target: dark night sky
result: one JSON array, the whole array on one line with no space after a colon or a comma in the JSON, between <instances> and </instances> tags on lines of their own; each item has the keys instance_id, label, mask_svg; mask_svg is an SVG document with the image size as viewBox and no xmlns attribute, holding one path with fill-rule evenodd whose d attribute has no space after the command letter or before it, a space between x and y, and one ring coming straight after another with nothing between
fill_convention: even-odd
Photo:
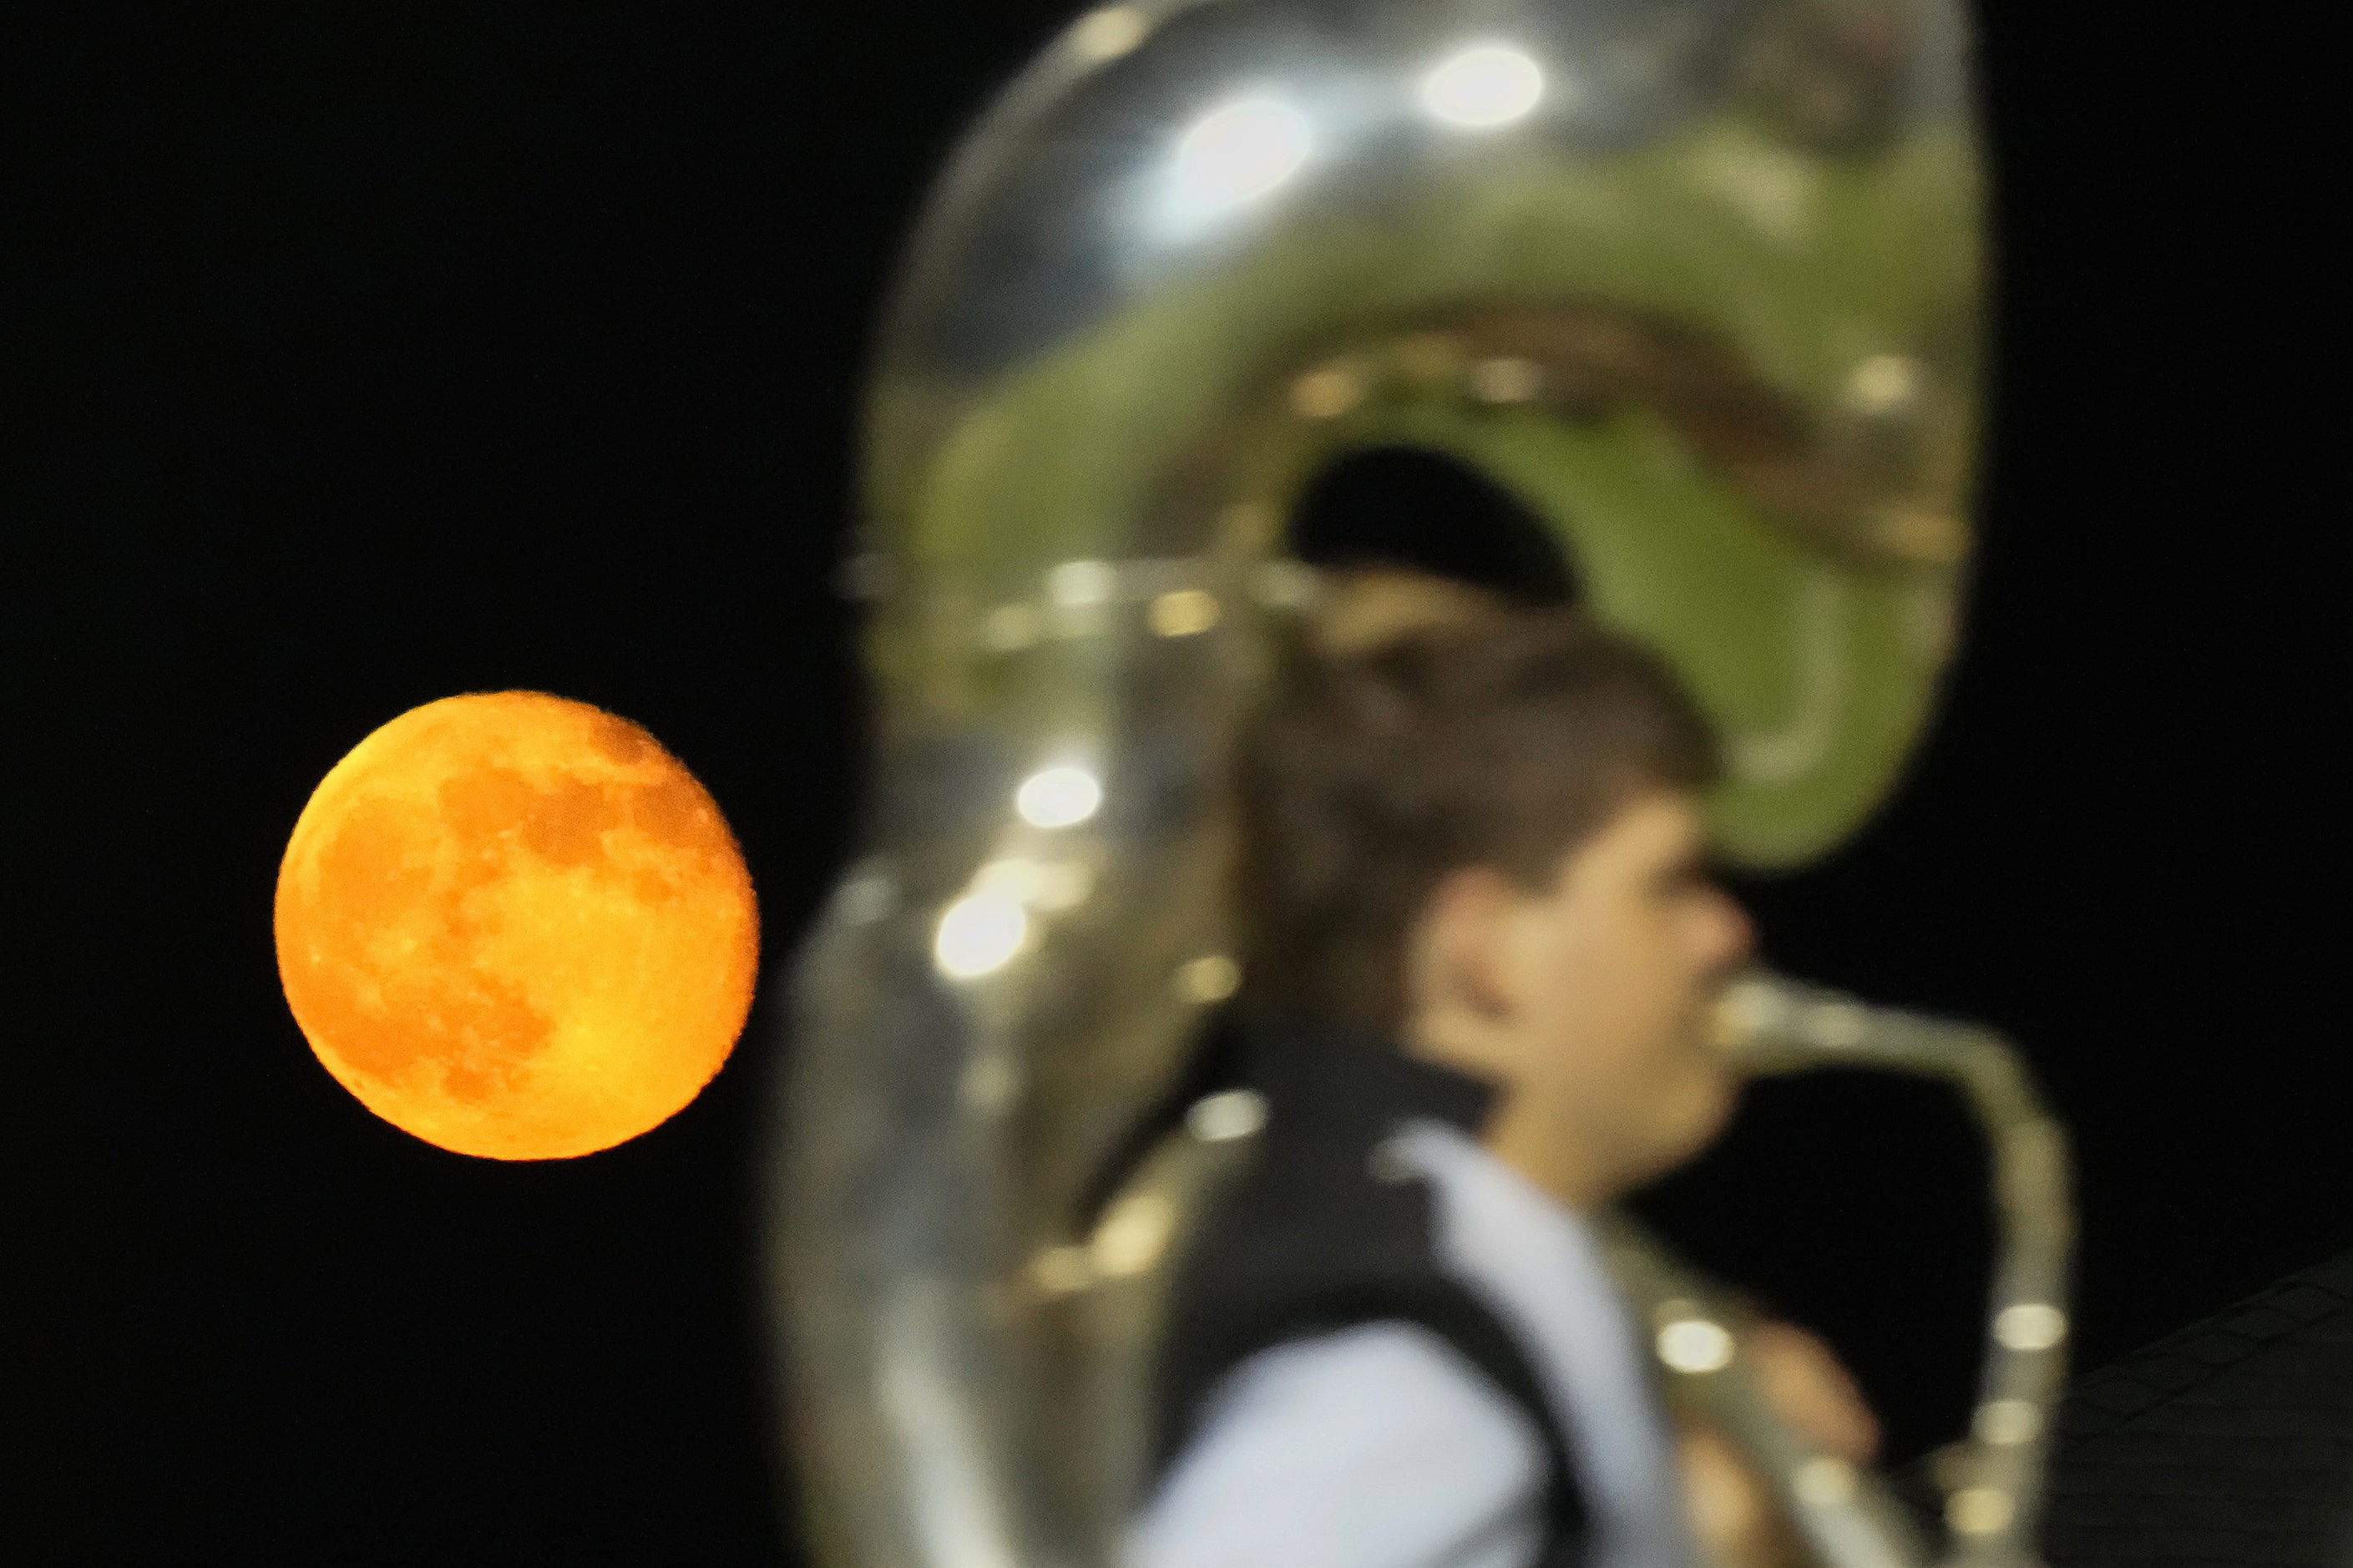
<instances>
[{"instance_id":1,"label":"dark night sky","mask_svg":"<svg viewBox=\"0 0 2353 1568\"><path fill-rule=\"evenodd\" d=\"M828 575L848 518L858 363L906 222L957 129L1067 13L1044 0L871 0L853 7L560 4L238 8L88 5L11 13L0 141L28 180L5 221L30 264L7 289L0 627L18 907L33 919L9 1045L5 1416L18 1442L0 1552L25 1563L792 1563L754 1259L782 961L848 846L858 787L858 680ZM2082 1363L2097 1364L2353 1242L2327 958L2338 932L2306 913L2339 859L2328 720L2343 710L2338 502L2301 384L2319 285L2283 259L2253 43L2105 31L2108 11L2001 5L1985 21L2004 267L2000 390L1980 592L1945 721L1894 808L1827 866L1749 892L1777 963L1888 1000L1981 1016L2023 1039L2079 1141L2083 1193ZM642 722L698 773L733 819L762 893L769 979L733 1062L691 1109L648 1137L586 1161L509 1167L441 1153L372 1119L309 1056L277 990L269 903L285 835L323 771L376 724L436 696L522 686L593 701ZM1696 1247L1838 1341L1887 1415L1898 1458L1949 1434L1969 1381L1983 1240L1969 1142L1938 1102L1880 1084L1780 1089L1660 1206Z\"/></svg>"}]
</instances>

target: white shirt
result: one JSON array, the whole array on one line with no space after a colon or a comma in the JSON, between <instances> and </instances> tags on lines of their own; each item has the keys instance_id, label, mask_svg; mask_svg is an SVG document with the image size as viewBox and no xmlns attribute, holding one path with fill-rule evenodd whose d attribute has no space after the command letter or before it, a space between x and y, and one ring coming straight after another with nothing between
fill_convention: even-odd
<instances>
[{"instance_id":1,"label":"white shirt","mask_svg":"<svg viewBox=\"0 0 2353 1568\"><path fill-rule=\"evenodd\" d=\"M1249 1359L1218 1384L1199 1429L1136 1524L1129 1543L1128 1568L1527 1568L1542 1547L1546 1475L1543 1442L1524 1411L1440 1337L1417 1324L1375 1322L1279 1346ZM1644 1370L1641 1344L1584 1223L1458 1130L1431 1119L1407 1121L1387 1146L1431 1182L1439 1264L1498 1315L1528 1356L1564 1436L1588 1509L1595 1568L1685 1568L1697 1560L1683 1518L1667 1426Z\"/></svg>"}]
</instances>

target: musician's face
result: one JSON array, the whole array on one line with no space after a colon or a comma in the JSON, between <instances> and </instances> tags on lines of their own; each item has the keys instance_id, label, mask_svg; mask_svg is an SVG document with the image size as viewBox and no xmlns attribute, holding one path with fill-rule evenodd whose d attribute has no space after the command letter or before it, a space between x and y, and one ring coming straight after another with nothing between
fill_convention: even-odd
<instances>
[{"instance_id":1,"label":"musician's face","mask_svg":"<svg viewBox=\"0 0 2353 1568\"><path fill-rule=\"evenodd\" d=\"M1500 1081L1506 1089L1485 1139L1507 1162L1577 1207L1603 1203L1691 1158L1719 1131L1734 1102L1734 1078L1704 1039L1707 1009L1752 948L1747 918L1708 875L1702 817L1688 793L1662 790L1640 795L1561 862L1550 885L1531 891L1489 871L1460 872L1440 889L1415 941L1411 981L1417 1047Z\"/></svg>"}]
</instances>

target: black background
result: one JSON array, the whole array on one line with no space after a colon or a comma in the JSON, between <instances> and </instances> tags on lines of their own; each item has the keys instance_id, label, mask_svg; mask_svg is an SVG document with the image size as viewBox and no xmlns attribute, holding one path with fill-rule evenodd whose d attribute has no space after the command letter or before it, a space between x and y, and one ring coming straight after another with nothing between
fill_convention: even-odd
<instances>
[{"instance_id":1,"label":"black background","mask_svg":"<svg viewBox=\"0 0 2353 1568\"><path fill-rule=\"evenodd\" d=\"M779 1040L776 973L847 848L859 783L859 682L829 574L847 521L859 362L906 223L958 129L1068 13L1053 3L849 6L571 5L61 8L11 13L4 141L22 180L5 223L22 260L5 305L9 462L1 559L15 903L35 928L12 981L5 1276L10 1474L0 1549L25 1562L792 1563L756 1270L758 1167ZM2024 1041L2080 1142L2083 1229L2079 1365L2105 1361L2352 1241L2331 998L2336 930L2308 912L2336 869L2341 580L2306 375L2317 290L2279 230L2259 41L2115 31L2110 11L2000 5L1983 16L2002 252L2000 390L1979 592L1945 720L1893 808L1829 864L1746 892L1780 965L1889 1000L1990 1019ZM309 791L344 750L400 710L454 691L554 690L634 718L695 769L732 817L761 889L769 978L733 1064L670 1124L590 1160L509 1166L444 1154L375 1120L317 1068L279 995L268 913L279 854ZM1827 1082L1764 1092L1725 1145L1654 1205L1708 1258L1834 1338L1883 1409L1898 1459L1952 1432L1970 1379L1985 1233L1970 1140L1940 1101L1886 1085Z\"/></svg>"}]
</instances>

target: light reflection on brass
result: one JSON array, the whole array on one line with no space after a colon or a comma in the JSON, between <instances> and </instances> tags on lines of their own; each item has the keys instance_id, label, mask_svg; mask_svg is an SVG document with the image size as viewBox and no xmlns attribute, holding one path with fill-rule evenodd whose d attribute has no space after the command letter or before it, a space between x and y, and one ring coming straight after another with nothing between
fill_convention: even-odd
<instances>
[{"instance_id":1,"label":"light reflection on brass","mask_svg":"<svg viewBox=\"0 0 2353 1568\"><path fill-rule=\"evenodd\" d=\"M1816 1508L1828 1508L1845 1502L1854 1495L1858 1482L1852 1465L1834 1456L1820 1455L1802 1463L1794 1475L1794 1489L1800 1501Z\"/></svg>"},{"instance_id":2,"label":"light reflection on brass","mask_svg":"<svg viewBox=\"0 0 2353 1568\"><path fill-rule=\"evenodd\" d=\"M1525 358L1501 356L1482 360L1472 366L1468 376L1472 393L1482 402L1499 405L1525 403L1535 400L1544 389L1545 378L1541 366Z\"/></svg>"},{"instance_id":3,"label":"light reflection on brass","mask_svg":"<svg viewBox=\"0 0 2353 1568\"><path fill-rule=\"evenodd\" d=\"M1250 1089L1232 1089L1202 1098L1188 1110L1187 1127L1200 1141L1210 1142L1222 1142L1250 1136L1260 1131L1267 1121L1268 1108L1263 1097Z\"/></svg>"},{"instance_id":4,"label":"light reflection on brass","mask_svg":"<svg viewBox=\"0 0 2353 1568\"><path fill-rule=\"evenodd\" d=\"M1994 1336L2004 1347L2019 1351L2042 1351L2055 1346L2065 1338L2067 1328L2065 1313L2046 1302L2018 1303L2003 1309L1995 1321Z\"/></svg>"},{"instance_id":5,"label":"light reflection on brass","mask_svg":"<svg viewBox=\"0 0 2353 1568\"><path fill-rule=\"evenodd\" d=\"M1138 8L1123 4L1102 7L1084 16L1074 24L1069 36L1071 47L1082 57L1097 62L1107 61L1132 51L1148 34L1149 23Z\"/></svg>"},{"instance_id":6,"label":"light reflection on brass","mask_svg":"<svg viewBox=\"0 0 2353 1568\"><path fill-rule=\"evenodd\" d=\"M2016 1397L1990 1401L1978 1409L1973 1423L1973 1432L1981 1441L1994 1446L2008 1447L2027 1443L2041 1435L2042 1425L2041 1411L2031 1403Z\"/></svg>"},{"instance_id":7,"label":"light reflection on brass","mask_svg":"<svg viewBox=\"0 0 2353 1568\"><path fill-rule=\"evenodd\" d=\"M998 971L1019 951L1029 933L1029 921L1019 901L1000 892L976 892L955 902L944 911L936 930L934 946L935 965L943 974L956 980L974 980Z\"/></svg>"},{"instance_id":8,"label":"light reflection on brass","mask_svg":"<svg viewBox=\"0 0 2353 1568\"><path fill-rule=\"evenodd\" d=\"M1176 1211L1168 1199L1155 1192L1132 1195L1114 1207L1096 1232L1090 1247L1091 1258L1097 1271L1113 1279L1139 1274L1157 1261L1176 1223Z\"/></svg>"},{"instance_id":9,"label":"light reflection on brass","mask_svg":"<svg viewBox=\"0 0 2353 1568\"><path fill-rule=\"evenodd\" d=\"M1543 97L1546 85L1542 69L1525 50L1503 44L1483 44L1465 48L1440 64L1422 81L1419 100L1428 112L1444 123L1466 130L1491 130L1507 125L1530 114Z\"/></svg>"},{"instance_id":10,"label":"light reflection on brass","mask_svg":"<svg viewBox=\"0 0 2353 1568\"><path fill-rule=\"evenodd\" d=\"M1048 574L1049 594L1056 605L1069 609L1104 604L1117 589L1117 570L1107 562L1096 560L1079 560L1061 563Z\"/></svg>"},{"instance_id":11,"label":"light reflection on brass","mask_svg":"<svg viewBox=\"0 0 2353 1568\"><path fill-rule=\"evenodd\" d=\"M1947 1507L1947 1521L1957 1534L1972 1537L1990 1536L2007 1528L2015 1514L2015 1503L2010 1493L1996 1488L1980 1486L1962 1489L1949 1499Z\"/></svg>"},{"instance_id":12,"label":"light reflection on brass","mask_svg":"<svg viewBox=\"0 0 2353 1568\"><path fill-rule=\"evenodd\" d=\"M1226 1000L1238 989L1240 978L1240 967L1230 956L1223 953L1210 953L1187 961L1176 973L1176 992L1185 1000L1197 1005L1210 1005Z\"/></svg>"},{"instance_id":13,"label":"light reflection on brass","mask_svg":"<svg viewBox=\"0 0 2353 1568\"><path fill-rule=\"evenodd\" d=\"M1366 389L1361 375L1346 367L1326 367L1306 373L1292 384L1290 399L1293 411L1304 419L1318 420L1335 418L1351 411L1364 399Z\"/></svg>"},{"instance_id":14,"label":"light reflection on brass","mask_svg":"<svg viewBox=\"0 0 2353 1568\"><path fill-rule=\"evenodd\" d=\"M1846 391L1849 403L1862 412L1883 415L1910 404L1918 396L1921 371L1917 362L1905 355L1877 354L1863 360L1850 375Z\"/></svg>"},{"instance_id":15,"label":"light reflection on brass","mask_svg":"<svg viewBox=\"0 0 2353 1568\"><path fill-rule=\"evenodd\" d=\"M1020 818L1033 826L1045 828L1065 828L1085 822L1099 810L1104 795L1102 783L1091 771L1075 765L1064 764L1044 768L1024 779L1016 791L1015 805Z\"/></svg>"},{"instance_id":16,"label":"light reflection on brass","mask_svg":"<svg viewBox=\"0 0 2353 1568\"><path fill-rule=\"evenodd\" d=\"M1708 1319L1694 1317L1670 1321L1658 1330L1655 1344L1660 1359L1675 1371L1687 1373L1713 1373L1729 1364L1734 1357L1734 1340L1722 1325Z\"/></svg>"},{"instance_id":17,"label":"light reflection on brass","mask_svg":"<svg viewBox=\"0 0 2353 1568\"><path fill-rule=\"evenodd\" d=\"M1201 589L1183 589L1160 595L1152 601L1147 613L1148 623L1155 633L1165 637L1182 637L1204 632L1214 626L1219 618L1219 608L1215 595Z\"/></svg>"}]
</instances>

